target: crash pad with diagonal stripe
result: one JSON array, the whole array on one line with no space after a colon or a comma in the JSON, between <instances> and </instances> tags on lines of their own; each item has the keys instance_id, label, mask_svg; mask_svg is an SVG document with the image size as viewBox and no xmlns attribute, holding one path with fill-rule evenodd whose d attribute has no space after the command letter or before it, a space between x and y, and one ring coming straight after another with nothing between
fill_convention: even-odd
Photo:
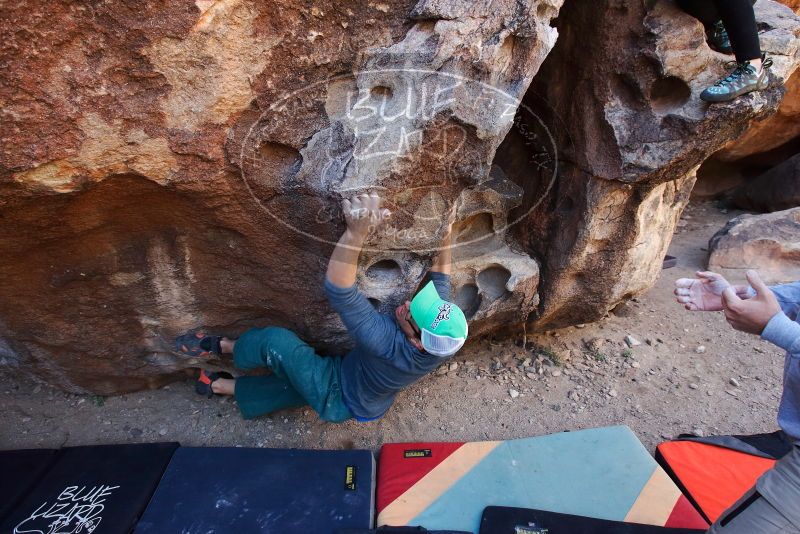
<instances>
[{"instance_id":1,"label":"crash pad with diagonal stripe","mask_svg":"<svg viewBox=\"0 0 800 534\"><path fill-rule=\"evenodd\" d=\"M491 505L532 508L605 519L672 527L703 528L707 525L666 474L656 463L632 432L624 425L505 441L454 443L412 443L383 445L379 458L377 504L379 525L420 525L429 529L451 529L478 532L482 509Z\"/></svg>"},{"instance_id":2,"label":"crash pad with diagonal stripe","mask_svg":"<svg viewBox=\"0 0 800 534\"><path fill-rule=\"evenodd\" d=\"M270 533L283 534L333 534L340 528L372 528L374 504L374 459L371 451L359 450L338 451L250 448L201 448L183 447L176 452L142 518L137 525L136 534L230 534Z\"/></svg>"}]
</instances>

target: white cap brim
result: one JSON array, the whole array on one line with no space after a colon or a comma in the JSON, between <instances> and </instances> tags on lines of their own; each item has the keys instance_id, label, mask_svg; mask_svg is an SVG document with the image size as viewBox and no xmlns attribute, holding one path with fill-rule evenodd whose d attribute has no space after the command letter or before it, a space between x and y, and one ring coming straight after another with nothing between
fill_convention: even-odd
<instances>
[{"instance_id":1,"label":"white cap brim","mask_svg":"<svg viewBox=\"0 0 800 534\"><path fill-rule=\"evenodd\" d=\"M423 329L421 333L421 342L426 351L436 356L443 357L453 355L464 345L466 338L455 338L447 336L437 335L432 333L427 330Z\"/></svg>"}]
</instances>

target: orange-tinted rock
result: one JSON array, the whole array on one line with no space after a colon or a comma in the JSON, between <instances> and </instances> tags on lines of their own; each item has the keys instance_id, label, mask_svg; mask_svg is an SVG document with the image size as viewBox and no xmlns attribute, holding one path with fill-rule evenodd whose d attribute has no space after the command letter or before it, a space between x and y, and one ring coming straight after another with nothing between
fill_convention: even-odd
<instances>
[{"instance_id":1,"label":"orange-tinted rock","mask_svg":"<svg viewBox=\"0 0 800 534\"><path fill-rule=\"evenodd\" d=\"M785 5L799 14L800 14L800 0L777 0L781 3Z\"/></svg>"},{"instance_id":2,"label":"orange-tinted rock","mask_svg":"<svg viewBox=\"0 0 800 534\"><path fill-rule=\"evenodd\" d=\"M509 247L503 222L508 211L521 202L522 189L489 176L492 154L510 127L518 101L556 40L549 21L557 15L561 0L530 1L503 0L487 5L461 1L313 2L253 2L249 0L206 0L139 7L113 1L97 5L33 2L6 6L0 19L3 36L1 96L4 116L0 173L0 368L31 372L69 391L108 394L161 384L197 362L183 360L170 352L171 338L186 329L200 326L234 335L251 326L283 325L322 349L341 351L348 345L344 327L327 304L321 287L328 257L343 228L338 206L342 197L369 190L380 190L395 213L390 227L372 237L359 261L360 286L379 309L388 310L412 295L436 252L448 206L460 198L459 228L469 233L469 219L484 217L492 227L471 244L478 255L455 267L456 291L475 286L482 301L473 309L474 334L489 331L501 322L522 322L537 304L538 265L531 256Z\"/></svg>"}]
</instances>

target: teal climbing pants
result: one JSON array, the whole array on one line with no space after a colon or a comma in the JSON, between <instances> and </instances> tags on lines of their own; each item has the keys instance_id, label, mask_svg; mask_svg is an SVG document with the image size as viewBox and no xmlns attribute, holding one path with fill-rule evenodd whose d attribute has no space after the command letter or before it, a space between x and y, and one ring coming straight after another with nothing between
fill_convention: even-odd
<instances>
[{"instance_id":1,"label":"teal climbing pants","mask_svg":"<svg viewBox=\"0 0 800 534\"><path fill-rule=\"evenodd\" d=\"M341 357L324 357L317 355L313 348L304 342L292 332L283 328L270 327L262 329L252 329L244 333L236 342L234 348L234 363L238 368L246 370L266 367L272 370L272 374L263 376L245 376L236 379L235 397L243 417L248 419L283 409L308 405L316 411L324 421L341 422L353 417L342 398L340 375Z\"/></svg>"}]
</instances>

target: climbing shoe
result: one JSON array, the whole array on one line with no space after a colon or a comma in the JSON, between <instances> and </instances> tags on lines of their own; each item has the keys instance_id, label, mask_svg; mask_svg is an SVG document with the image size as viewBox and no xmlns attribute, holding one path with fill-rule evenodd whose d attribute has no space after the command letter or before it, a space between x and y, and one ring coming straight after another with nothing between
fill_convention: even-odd
<instances>
[{"instance_id":1,"label":"climbing shoe","mask_svg":"<svg viewBox=\"0 0 800 534\"><path fill-rule=\"evenodd\" d=\"M712 27L707 30L707 42L712 49L725 54L732 54L732 48L727 31L724 26L721 20L715 23Z\"/></svg>"},{"instance_id":2,"label":"climbing shoe","mask_svg":"<svg viewBox=\"0 0 800 534\"><path fill-rule=\"evenodd\" d=\"M175 351L188 357L201 358L210 358L216 356L220 356L222 352L220 344L222 337L208 335L203 331L198 330L188 332L175 339Z\"/></svg>"},{"instance_id":3,"label":"climbing shoe","mask_svg":"<svg viewBox=\"0 0 800 534\"><path fill-rule=\"evenodd\" d=\"M210 398L215 395L212 388L212 383L221 378L225 378L229 379L234 377L230 374L225 372L209 372L203 369L201 369L198 377L195 383L195 391L199 394L208 398Z\"/></svg>"},{"instance_id":4,"label":"climbing shoe","mask_svg":"<svg viewBox=\"0 0 800 534\"><path fill-rule=\"evenodd\" d=\"M761 72L748 62L737 63L729 62L728 67L735 67L731 73L703 91L699 97L706 102L727 102L749 92L765 90L769 85L769 69L772 65L772 59L763 58Z\"/></svg>"}]
</instances>

